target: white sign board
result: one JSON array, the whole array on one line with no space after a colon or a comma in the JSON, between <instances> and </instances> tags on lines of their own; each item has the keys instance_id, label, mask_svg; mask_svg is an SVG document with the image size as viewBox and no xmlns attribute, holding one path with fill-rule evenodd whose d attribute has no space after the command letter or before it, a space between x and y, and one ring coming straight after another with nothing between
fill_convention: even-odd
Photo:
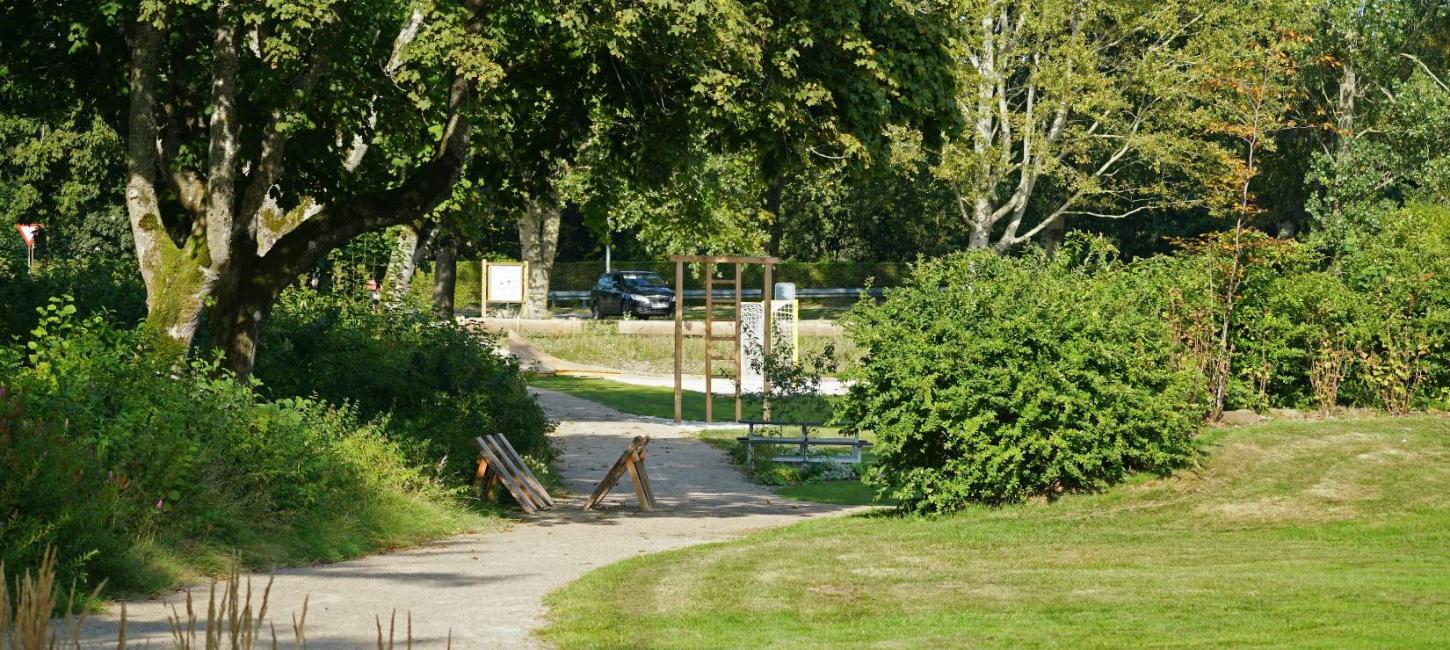
<instances>
[{"instance_id":1,"label":"white sign board","mask_svg":"<svg viewBox=\"0 0 1450 650\"><path fill-rule=\"evenodd\" d=\"M521 263L486 263L485 269L485 298L487 303L525 303L525 273L526 265Z\"/></svg>"}]
</instances>

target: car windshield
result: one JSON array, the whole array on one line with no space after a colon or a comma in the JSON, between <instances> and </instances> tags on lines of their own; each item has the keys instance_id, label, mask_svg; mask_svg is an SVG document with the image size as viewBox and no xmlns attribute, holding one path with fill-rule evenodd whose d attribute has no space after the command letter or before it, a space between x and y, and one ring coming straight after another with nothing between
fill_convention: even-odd
<instances>
[{"instance_id":1,"label":"car windshield","mask_svg":"<svg viewBox=\"0 0 1450 650\"><path fill-rule=\"evenodd\" d=\"M656 273L627 273L623 275L624 284L630 289L642 288L652 288L665 286L663 279Z\"/></svg>"}]
</instances>

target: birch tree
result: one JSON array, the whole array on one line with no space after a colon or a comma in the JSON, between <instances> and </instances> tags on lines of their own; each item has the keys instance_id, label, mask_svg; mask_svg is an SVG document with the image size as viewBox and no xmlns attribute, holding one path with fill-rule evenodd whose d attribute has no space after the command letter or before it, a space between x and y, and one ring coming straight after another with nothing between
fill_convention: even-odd
<instances>
[{"instance_id":1,"label":"birch tree","mask_svg":"<svg viewBox=\"0 0 1450 650\"><path fill-rule=\"evenodd\" d=\"M945 134L935 174L952 187L961 223L969 234L969 247L1006 251L1040 235L1061 231L1069 220L1081 218L1120 218L1160 208L1183 207L1187 202L1174 180L1194 178L1213 164L1212 144L1205 144L1190 115L1203 62L1229 53L1206 51L1204 36L1233 21L1233 9L1224 3L1184 0L1147 4L1108 0L968 0L955 4L957 85L956 106L964 127L959 132Z\"/></svg>"}]
</instances>

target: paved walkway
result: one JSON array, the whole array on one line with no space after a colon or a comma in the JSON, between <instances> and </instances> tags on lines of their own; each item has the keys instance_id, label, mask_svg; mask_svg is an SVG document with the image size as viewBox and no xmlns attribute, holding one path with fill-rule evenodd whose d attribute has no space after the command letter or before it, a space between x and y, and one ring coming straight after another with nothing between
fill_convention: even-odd
<instances>
[{"instance_id":1,"label":"paved walkway","mask_svg":"<svg viewBox=\"0 0 1450 650\"><path fill-rule=\"evenodd\" d=\"M571 495L554 510L525 518L505 531L455 537L418 548L329 565L277 571L268 616L276 624L279 638L290 640L290 614L300 611L304 596L310 597L306 628L309 648L376 648L375 615L382 616L385 628L390 611L397 610L399 630L410 611L415 647L443 647L451 634L454 649L538 647L530 633L544 624L543 596L593 569L638 555L732 538L756 529L789 524L808 517L845 512L846 508L784 500L764 488L747 482L720 451L687 437L688 429L626 415L579 398L538 390L539 400L551 418L561 422L555 441L561 457L556 466ZM652 436L648 465L661 509L651 514L639 514L627 479L621 482L599 512L581 513L580 503L634 435ZM154 647L168 647L170 603L185 602L183 593L161 599L128 603L127 639ZM116 608L93 620L87 626L86 647L116 647ZM207 587L194 591L204 607ZM257 590L267 581L264 575L253 578Z\"/></svg>"}]
</instances>

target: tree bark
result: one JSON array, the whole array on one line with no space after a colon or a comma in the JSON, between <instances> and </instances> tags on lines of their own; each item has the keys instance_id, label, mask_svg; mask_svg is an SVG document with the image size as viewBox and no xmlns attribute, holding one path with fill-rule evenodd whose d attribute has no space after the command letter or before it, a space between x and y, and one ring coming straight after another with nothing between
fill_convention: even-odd
<instances>
[{"instance_id":1,"label":"tree bark","mask_svg":"<svg viewBox=\"0 0 1450 650\"><path fill-rule=\"evenodd\" d=\"M556 256L562 209L555 197L547 199L530 199L519 213L518 226L522 260L528 263L528 293L523 315L530 318L548 318L550 314L548 307L548 296L552 268Z\"/></svg>"},{"instance_id":2,"label":"tree bark","mask_svg":"<svg viewBox=\"0 0 1450 650\"><path fill-rule=\"evenodd\" d=\"M778 173L769 178L764 199L764 208L771 216L771 220L768 230L768 240L766 248L767 255L774 257L780 256L783 233L782 199L785 182L783 174Z\"/></svg>"},{"instance_id":3,"label":"tree bark","mask_svg":"<svg viewBox=\"0 0 1450 650\"><path fill-rule=\"evenodd\" d=\"M385 278L385 305L389 308L397 308L404 304L411 289L413 279L419 266L427 258L433 235L437 227L435 222L429 221L420 226L409 225L403 227L389 263Z\"/></svg>"},{"instance_id":4,"label":"tree bark","mask_svg":"<svg viewBox=\"0 0 1450 650\"><path fill-rule=\"evenodd\" d=\"M196 192L179 191L184 207L192 212L190 224L175 240L166 227L156 187L161 174L174 179L186 178L195 187L196 174L165 169L156 115L168 18L165 7L150 15L143 14L131 27L129 76L130 88L127 130L127 210L135 244L138 264L147 292L147 326L165 334L182 351L189 348L216 282L228 272L231 251L239 130L236 113L238 61L237 22L229 2L218 4L213 32L212 95L204 202L195 200Z\"/></svg>"},{"instance_id":5,"label":"tree bark","mask_svg":"<svg viewBox=\"0 0 1450 650\"><path fill-rule=\"evenodd\" d=\"M410 226L405 226L399 229L397 240L392 250L384 277L383 303L386 308L395 309L404 303L415 271L414 253L418 246L420 238L416 229Z\"/></svg>"},{"instance_id":6,"label":"tree bark","mask_svg":"<svg viewBox=\"0 0 1450 650\"><path fill-rule=\"evenodd\" d=\"M1044 251L1049 255L1054 254L1064 238L1066 229L1066 225L1063 220L1057 219L1054 223L1043 229L1039 236L1039 242Z\"/></svg>"},{"instance_id":7,"label":"tree bark","mask_svg":"<svg viewBox=\"0 0 1450 650\"><path fill-rule=\"evenodd\" d=\"M439 234L436 248L433 294L434 313L438 318L451 320L454 316L454 303L457 275L457 240L450 232L443 232Z\"/></svg>"},{"instance_id":8,"label":"tree bark","mask_svg":"<svg viewBox=\"0 0 1450 650\"><path fill-rule=\"evenodd\" d=\"M1359 93L1357 72L1351 54L1348 60L1343 61L1336 105L1336 156L1342 157L1346 155L1350 144L1354 137L1356 104Z\"/></svg>"}]
</instances>

